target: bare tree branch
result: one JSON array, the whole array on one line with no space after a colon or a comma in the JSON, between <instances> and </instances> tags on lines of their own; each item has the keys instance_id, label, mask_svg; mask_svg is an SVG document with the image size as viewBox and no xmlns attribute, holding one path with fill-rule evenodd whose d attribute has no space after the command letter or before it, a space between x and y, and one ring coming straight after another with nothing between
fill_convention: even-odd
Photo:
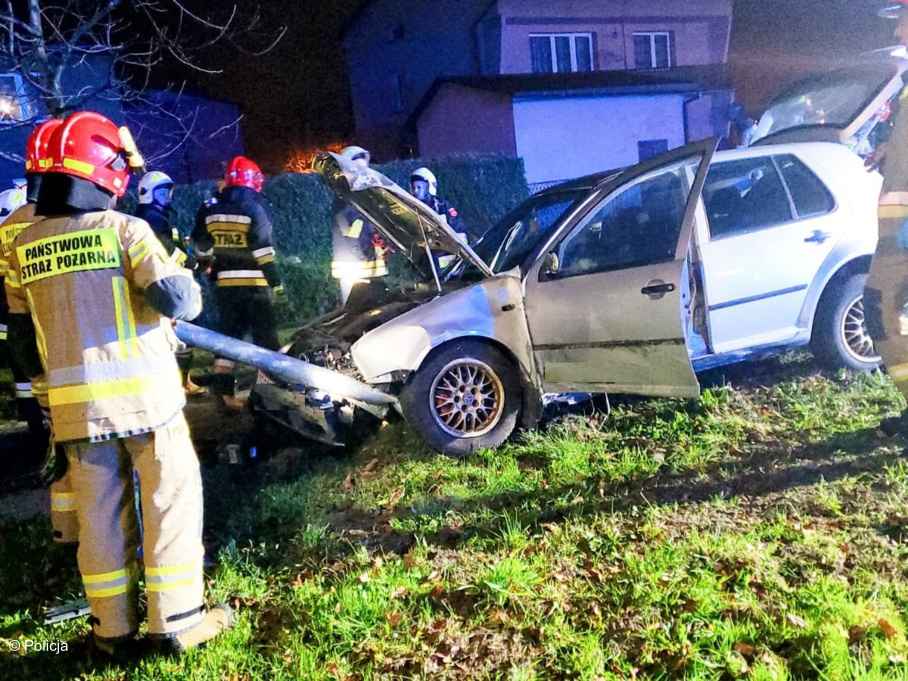
<instances>
[{"instance_id":1,"label":"bare tree branch","mask_svg":"<svg viewBox=\"0 0 908 681\"><path fill-rule=\"evenodd\" d=\"M186 84L166 85L163 97L154 89L155 75L165 63L176 64L197 73L216 74L223 72L219 65L208 61L212 47L222 43L249 55L262 55L272 50L288 31L285 26L265 30L259 5L227 2L211 3L189 0L1 0L0 7L0 71L18 73L25 90L17 93L21 113L17 120L3 121L0 134L29 126L49 114L57 117L101 99L135 107L170 131L154 158L170 156L199 135L201 111L182 95ZM241 116L204 135L207 140L221 137L231 129L238 131ZM13 155L0 153L0 158L9 160Z\"/></svg>"}]
</instances>

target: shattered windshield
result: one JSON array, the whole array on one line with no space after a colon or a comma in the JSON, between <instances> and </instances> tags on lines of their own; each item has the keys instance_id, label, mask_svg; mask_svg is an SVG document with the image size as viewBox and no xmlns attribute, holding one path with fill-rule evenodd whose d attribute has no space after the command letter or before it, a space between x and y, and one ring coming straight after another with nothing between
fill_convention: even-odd
<instances>
[{"instance_id":1,"label":"shattered windshield","mask_svg":"<svg viewBox=\"0 0 908 681\"><path fill-rule=\"evenodd\" d=\"M572 190L563 192L547 193L527 200L490 230L474 247L475 252L485 261L496 274L508 271L520 265L538 244L543 239L549 236L562 217L589 194L589 190Z\"/></svg>"},{"instance_id":2,"label":"shattered windshield","mask_svg":"<svg viewBox=\"0 0 908 681\"><path fill-rule=\"evenodd\" d=\"M845 69L813 77L800 82L774 101L760 119L754 141L784 130L808 126L825 126L842 129L847 127L866 110L895 75L894 68L879 66Z\"/></svg>"}]
</instances>

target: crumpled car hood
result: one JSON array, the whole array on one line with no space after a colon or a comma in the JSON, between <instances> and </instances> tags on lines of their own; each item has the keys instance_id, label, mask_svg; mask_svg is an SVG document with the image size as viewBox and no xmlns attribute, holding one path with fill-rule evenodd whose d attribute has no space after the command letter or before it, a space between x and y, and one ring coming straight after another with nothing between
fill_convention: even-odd
<instances>
[{"instance_id":1,"label":"crumpled car hood","mask_svg":"<svg viewBox=\"0 0 908 681\"><path fill-rule=\"evenodd\" d=\"M357 167L340 155L324 151L316 157L313 167L324 179L331 190L341 199L362 213L379 229L383 236L426 276L431 276L426 245L432 251L455 255L474 265L487 276L493 276L489 267L467 244L463 243L448 225L446 220L375 169Z\"/></svg>"}]
</instances>

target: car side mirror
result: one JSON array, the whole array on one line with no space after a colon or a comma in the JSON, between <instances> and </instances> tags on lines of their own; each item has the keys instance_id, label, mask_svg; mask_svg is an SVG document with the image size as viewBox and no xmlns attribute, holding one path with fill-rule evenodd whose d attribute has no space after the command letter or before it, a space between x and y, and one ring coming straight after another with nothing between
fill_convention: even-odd
<instances>
[{"instance_id":1,"label":"car side mirror","mask_svg":"<svg viewBox=\"0 0 908 681\"><path fill-rule=\"evenodd\" d=\"M559 272L560 266L560 261L557 253L553 252L549 252L545 258L544 267L544 273L547 275L555 275Z\"/></svg>"}]
</instances>

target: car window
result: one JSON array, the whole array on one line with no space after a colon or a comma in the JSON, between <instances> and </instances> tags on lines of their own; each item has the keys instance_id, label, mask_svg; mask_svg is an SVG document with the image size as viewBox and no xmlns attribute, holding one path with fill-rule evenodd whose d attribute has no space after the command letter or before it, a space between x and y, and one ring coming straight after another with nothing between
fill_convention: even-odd
<instances>
[{"instance_id":1,"label":"car window","mask_svg":"<svg viewBox=\"0 0 908 681\"><path fill-rule=\"evenodd\" d=\"M708 174L704 190L704 200L709 221L711 238L717 239L761 229L791 221L793 217L790 200L771 157L763 157L715 163Z\"/></svg>"},{"instance_id":2,"label":"car window","mask_svg":"<svg viewBox=\"0 0 908 681\"><path fill-rule=\"evenodd\" d=\"M820 180L806 165L793 155L777 156L776 160L791 194L799 217L803 218L826 214L834 209L834 201L832 195L826 187Z\"/></svg>"},{"instance_id":3,"label":"car window","mask_svg":"<svg viewBox=\"0 0 908 681\"><path fill-rule=\"evenodd\" d=\"M474 251L488 264L495 273L501 273L519 266L539 243L543 239L548 237L558 221L586 196L589 190L569 190L567 191L541 195L532 197L522 204L491 229L474 247Z\"/></svg>"},{"instance_id":4,"label":"car window","mask_svg":"<svg viewBox=\"0 0 908 681\"><path fill-rule=\"evenodd\" d=\"M894 66L886 65L860 66L811 76L794 85L770 104L758 124L755 141L780 131L805 126L821 125L839 128L845 128L866 109L875 98L896 75Z\"/></svg>"},{"instance_id":5,"label":"car window","mask_svg":"<svg viewBox=\"0 0 908 681\"><path fill-rule=\"evenodd\" d=\"M643 181L606 199L604 204L594 211L593 217L582 225L563 242L559 252L559 276L572 276L656 263L674 259L687 201L688 191L682 166Z\"/></svg>"}]
</instances>

